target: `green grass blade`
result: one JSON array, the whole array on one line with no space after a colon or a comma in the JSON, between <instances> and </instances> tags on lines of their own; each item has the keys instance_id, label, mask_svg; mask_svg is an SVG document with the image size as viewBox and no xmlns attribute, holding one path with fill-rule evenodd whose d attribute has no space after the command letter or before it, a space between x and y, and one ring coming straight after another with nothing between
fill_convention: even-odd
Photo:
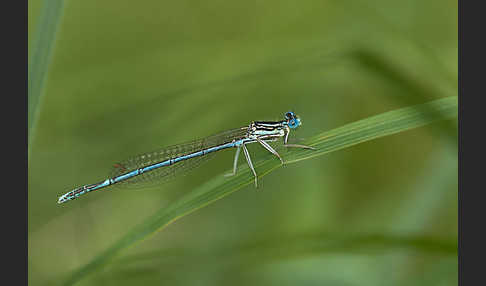
<instances>
[{"instance_id":1,"label":"green grass blade","mask_svg":"<svg viewBox=\"0 0 486 286\"><path fill-rule=\"evenodd\" d=\"M34 41L34 45L32 48L32 53L28 65L28 125L28 149L30 154L31 143L35 122L37 117L39 104L47 77L48 68L52 58L52 54L60 21L62 17L64 9L64 0L45 0L42 9L36 29Z\"/></svg>"},{"instance_id":2,"label":"green grass blade","mask_svg":"<svg viewBox=\"0 0 486 286\"><path fill-rule=\"evenodd\" d=\"M457 117L457 97L447 97L423 104L391 111L352 123L343 126L317 135L302 143L316 148L317 150L293 150L282 157L287 164L293 163L319 156L367 141L419 127L440 120ZM236 191L249 184L253 184L253 177L247 167L237 175L230 178L218 176L173 203L168 207L160 210L130 231L123 237L88 263L72 274L64 285L72 285L86 276L100 269L122 250L144 239L167 226L172 222ZM281 166L279 160L275 159L270 153L255 164L256 170L260 178Z\"/></svg>"}]
</instances>

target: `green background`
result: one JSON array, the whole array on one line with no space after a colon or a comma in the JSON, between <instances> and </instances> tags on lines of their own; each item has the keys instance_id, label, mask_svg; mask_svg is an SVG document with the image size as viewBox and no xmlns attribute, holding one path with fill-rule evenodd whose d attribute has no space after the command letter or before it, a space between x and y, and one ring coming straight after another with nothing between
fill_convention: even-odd
<instances>
[{"instance_id":1,"label":"green background","mask_svg":"<svg viewBox=\"0 0 486 286\"><path fill-rule=\"evenodd\" d=\"M293 110L302 117L303 126L289 136L296 141L336 127L386 111L457 94L457 1L113 1L66 1L50 65L30 148L28 216L28 272L30 285L54 285L63 283L72 272L88 262L146 218L209 179L231 169L234 152L226 151L187 175L146 190L117 189L95 193L63 205L56 204L58 196L78 186L105 180L113 163L130 156L248 124L251 120L280 120L285 111ZM82 280L79 285L457 285L457 122L450 120L372 141L319 157L280 168L261 179L258 191L251 185L174 223L125 251L103 268ZM29 53L34 47L42 1L29 1ZM253 158L266 155L260 146L249 146ZM248 168L241 157L240 168Z\"/></svg>"}]
</instances>

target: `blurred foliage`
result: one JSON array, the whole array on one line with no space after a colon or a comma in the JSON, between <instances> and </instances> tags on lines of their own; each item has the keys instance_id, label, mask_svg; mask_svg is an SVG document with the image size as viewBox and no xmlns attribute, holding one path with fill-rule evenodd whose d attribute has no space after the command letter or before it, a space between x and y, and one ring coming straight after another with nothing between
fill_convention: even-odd
<instances>
[{"instance_id":1,"label":"blurred foliage","mask_svg":"<svg viewBox=\"0 0 486 286\"><path fill-rule=\"evenodd\" d=\"M62 206L56 204L57 196L77 186L104 179L113 163L128 156L202 137L227 129L246 125L252 120L277 120L290 108L301 116L304 124L291 138L298 140L383 112L457 94L457 2L449 1L223 1L66 1L55 44L30 148L28 217L29 247L29 284L34 285L54 285L63 283L68 275L92 259L148 217L222 172L231 168L233 152L223 152L202 168L170 183L142 191L116 190L96 193ZM449 120L360 144L353 147L280 168L261 179L258 193L251 185L184 218L120 254L113 262L77 284L82 285L131 285L136 284L207 285L456 285L457 275L457 120ZM29 53L33 54L36 35L41 27L41 2L30 0L29 5ZM254 159L267 155L257 146L249 146Z\"/></svg>"},{"instance_id":2,"label":"blurred foliage","mask_svg":"<svg viewBox=\"0 0 486 286\"><path fill-rule=\"evenodd\" d=\"M34 126L37 116L37 112L42 93L43 95L44 85L46 80L51 59L57 36L57 31L61 21L64 9L64 0L48 0L43 3L41 21L38 26L36 37L34 41L33 50L30 54L28 68L28 130L29 138L28 151L30 155L30 139L34 137L31 131L35 130Z\"/></svg>"}]
</instances>

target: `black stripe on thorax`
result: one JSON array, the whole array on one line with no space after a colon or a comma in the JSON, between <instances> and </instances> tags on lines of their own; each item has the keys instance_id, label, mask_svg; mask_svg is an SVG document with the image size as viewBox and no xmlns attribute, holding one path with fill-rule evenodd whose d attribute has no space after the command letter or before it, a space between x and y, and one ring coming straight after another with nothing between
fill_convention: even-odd
<instances>
[{"instance_id":1,"label":"black stripe on thorax","mask_svg":"<svg viewBox=\"0 0 486 286\"><path fill-rule=\"evenodd\" d=\"M256 121L253 123L257 130L263 130L270 131L282 126L281 122L267 121Z\"/></svg>"}]
</instances>

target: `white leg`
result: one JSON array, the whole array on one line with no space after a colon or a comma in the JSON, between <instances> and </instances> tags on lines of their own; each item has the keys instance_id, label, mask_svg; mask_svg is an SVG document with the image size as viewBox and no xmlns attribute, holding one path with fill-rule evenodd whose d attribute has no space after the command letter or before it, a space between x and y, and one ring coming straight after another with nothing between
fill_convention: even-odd
<instances>
[{"instance_id":1,"label":"white leg","mask_svg":"<svg viewBox=\"0 0 486 286\"><path fill-rule=\"evenodd\" d=\"M233 168L233 172L229 174L225 174L225 176L232 176L236 175L237 170L237 166L239 155L241 150L241 146L238 146L235 154Z\"/></svg>"},{"instance_id":2,"label":"white leg","mask_svg":"<svg viewBox=\"0 0 486 286\"><path fill-rule=\"evenodd\" d=\"M284 163L280 155L266 142L257 137L256 140L266 149L273 154L279 158L283 166Z\"/></svg>"},{"instance_id":3,"label":"white leg","mask_svg":"<svg viewBox=\"0 0 486 286\"><path fill-rule=\"evenodd\" d=\"M258 187L257 182L257 175L252 163L249 153L246 147L246 144L243 144L243 150L247 161L249 166L253 173L255 178L255 186Z\"/></svg>"},{"instance_id":4,"label":"white leg","mask_svg":"<svg viewBox=\"0 0 486 286\"><path fill-rule=\"evenodd\" d=\"M288 138L290 131L288 126L286 126L284 140L284 144L287 144L288 142Z\"/></svg>"},{"instance_id":5,"label":"white leg","mask_svg":"<svg viewBox=\"0 0 486 286\"><path fill-rule=\"evenodd\" d=\"M287 147L291 147L302 148L306 149L317 150L314 148L309 146L294 144L288 144L288 138L290 131L291 130L287 127L285 130L284 142L284 146Z\"/></svg>"}]
</instances>

